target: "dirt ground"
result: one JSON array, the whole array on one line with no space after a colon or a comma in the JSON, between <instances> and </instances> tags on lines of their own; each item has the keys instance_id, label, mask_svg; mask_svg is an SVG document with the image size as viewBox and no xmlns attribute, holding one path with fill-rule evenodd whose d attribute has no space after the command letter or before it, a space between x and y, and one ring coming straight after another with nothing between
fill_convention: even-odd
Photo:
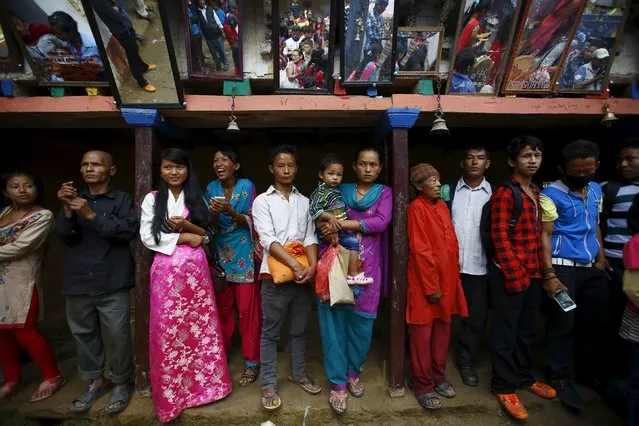
<instances>
[{"instance_id":1,"label":"dirt ground","mask_svg":"<svg viewBox=\"0 0 639 426\"><path fill-rule=\"evenodd\" d=\"M500 407L494 396L489 392L490 366L489 354L485 347L478 361L480 384L476 389L462 385L452 356L455 346L455 339L451 344L451 354L447 369L447 378L457 389L458 397L442 401L443 408L438 412L427 412L418 405L409 388L404 397L395 399L389 397L385 378L381 368L382 341L380 336L375 336L372 349L361 379L366 387L366 394L362 399L348 398L348 413L339 419L328 407L329 384L323 372L317 319L313 318L309 326L308 351L308 373L322 384L323 392L317 396L308 395L286 379L291 369L287 351L279 352L278 367L280 393L283 403L278 413L266 414L260 406L260 393L259 382L245 388L234 385L233 393L222 401L185 411L173 425L259 425L270 419L276 426L291 425L301 426L322 425L440 425L489 426L522 424L511 419ZM27 399L36 389L40 374L32 363L24 367L25 389L0 410L0 426L73 425L101 424L108 425L142 425L149 426L159 424L155 416L151 399L147 397L134 397L128 409L115 419L109 418L104 412L109 396L99 399L86 417L70 417L67 410L68 404L86 385L75 377L76 362L73 343L67 334L54 337L55 350L63 372L71 380L58 394L40 403L30 404ZM621 426L623 421L608 408L599 396L590 390L579 387L588 407L580 414L564 408L559 401L544 401L527 392L520 392L520 396L530 415L528 424L538 426L590 425ZM241 374L243 363L241 356L239 339L236 335L229 368L235 382ZM534 353L539 353L544 349L538 345Z\"/></svg>"},{"instance_id":2,"label":"dirt ground","mask_svg":"<svg viewBox=\"0 0 639 426\"><path fill-rule=\"evenodd\" d=\"M157 0L146 0L145 3L153 9L151 22L141 18L136 14L133 0L125 0L127 12L131 16L136 33L146 36L146 40L138 43L141 58L147 63L158 65L156 70L147 72L145 76L148 82L156 87L157 91L152 93L146 92L140 88L135 80L130 76L119 83L118 87L123 103L128 104L178 104L178 98L162 24L158 10Z\"/></svg>"}]
</instances>

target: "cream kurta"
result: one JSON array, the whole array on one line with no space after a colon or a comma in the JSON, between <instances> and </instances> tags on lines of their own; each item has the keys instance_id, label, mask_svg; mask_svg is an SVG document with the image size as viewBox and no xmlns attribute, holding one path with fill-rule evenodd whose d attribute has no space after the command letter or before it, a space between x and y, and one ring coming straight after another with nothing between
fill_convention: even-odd
<instances>
[{"instance_id":1,"label":"cream kurta","mask_svg":"<svg viewBox=\"0 0 639 426\"><path fill-rule=\"evenodd\" d=\"M0 328L23 328L30 306L34 285L39 287L43 253L45 243L53 224L53 212L43 209L24 217L15 223L0 227ZM0 218L5 216L12 208L4 208L0 214ZM41 310L44 304L40 303Z\"/></svg>"}]
</instances>

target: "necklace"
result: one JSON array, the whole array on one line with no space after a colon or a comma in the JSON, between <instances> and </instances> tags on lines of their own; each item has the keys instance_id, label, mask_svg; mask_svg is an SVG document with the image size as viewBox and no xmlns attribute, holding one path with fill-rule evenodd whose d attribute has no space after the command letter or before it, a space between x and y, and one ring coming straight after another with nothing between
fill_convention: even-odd
<instances>
[{"instance_id":1,"label":"necklace","mask_svg":"<svg viewBox=\"0 0 639 426\"><path fill-rule=\"evenodd\" d=\"M356 191L359 195L363 197L364 196L365 196L368 191L368 189L364 192L363 193L357 185L356 183Z\"/></svg>"}]
</instances>

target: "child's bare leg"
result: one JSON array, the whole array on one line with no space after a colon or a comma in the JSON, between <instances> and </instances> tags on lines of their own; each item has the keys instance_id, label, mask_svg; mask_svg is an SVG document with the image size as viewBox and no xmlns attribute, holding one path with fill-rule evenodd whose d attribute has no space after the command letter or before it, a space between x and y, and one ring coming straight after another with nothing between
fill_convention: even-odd
<instances>
[{"instance_id":1,"label":"child's bare leg","mask_svg":"<svg viewBox=\"0 0 639 426\"><path fill-rule=\"evenodd\" d=\"M358 268L359 264L359 252L354 250L349 250L349 256L348 275L352 277L358 276L359 272Z\"/></svg>"}]
</instances>

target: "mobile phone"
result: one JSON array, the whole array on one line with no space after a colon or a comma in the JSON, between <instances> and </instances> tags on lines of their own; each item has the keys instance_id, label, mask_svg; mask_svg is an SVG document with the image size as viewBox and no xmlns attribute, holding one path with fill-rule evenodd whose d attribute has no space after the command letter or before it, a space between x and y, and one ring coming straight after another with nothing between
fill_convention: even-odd
<instances>
[{"instance_id":1,"label":"mobile phone","mask_svg":"<svg viewBox=\"0 0 639 426\"><path fill-rule=\"evenodd\" d=\"M226 200L226 197L224 196L216 196L211 199L216 200L222 201Z\"/></svg>"},{"instance_id":2,"label":"mobile phone","mask_svg":"<svg viewBox=\"0 0 639 426\"><path fill-rule=\"evenodd\" d=\"M569 295L567 291L563 290L559 290L555 293L554 298L555 300L564 311L567 312L572 310L576 308L576 304Z\"/></svg>"}]
</instances>

